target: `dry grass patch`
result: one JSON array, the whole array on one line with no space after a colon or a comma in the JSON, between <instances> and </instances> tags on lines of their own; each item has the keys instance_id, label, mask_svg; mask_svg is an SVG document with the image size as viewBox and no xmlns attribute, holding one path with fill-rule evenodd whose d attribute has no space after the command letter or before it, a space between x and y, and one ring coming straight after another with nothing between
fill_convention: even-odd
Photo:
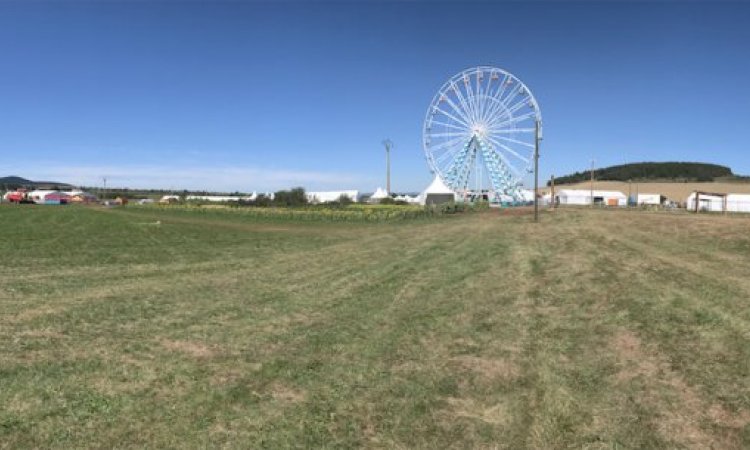
<instances>
[{"instance_id":1,"label":"dry grass patch","mask_svg":"<svg viewBox=\"0 0 750 450\"><path fill-rule=\"evenodd\" d=\"M56 339L65 339L69 337L61 332L49 329L35 329L33 330L25 330L20 332L15 335L21 338L27 338Z\"/></svg>"},{"instance_id":2,"label":"dry grass patch","mask_svg":"<svg viewBox=\"0 0 750 450\"><path fill-rule=\"evenodd\" d=\"M450 359L451 363L462 371L465 371L477 375L479 379L486 383L501 381L509 381L518 377L520 373L520 366L507 359L488 358L465 355L456 357Z\"/></svg>"},{"instance_id":3,"label":"dry grass patch","mask_svg":"<svg viewBox=\"0 0 750 450\"><path fill-rule=\"evenodd\" d=\"M65 309L59 307L47 304L43 305L26 309L13 316L9 317L11 322L23 322L32 320L42 316L54 314L59 313Z\"/></svg>"},{"instance_id":4,"label":"dry grass patch","mask_svg":"<svg viewBox=\"0 0 750 450\"><path fill-rule=\"evenodd\" d=\"M194 358L203 359L211 358L217 355L219 352L217 348L200 342L192 341L162 339L160 342L163 347L171 351L185 354Z\"/></svg>"},{"instance_id":5,"label":"dry grass patch","mask_svg":"<svg viewBox=\"0 0 750 450\"><path fill-rule=\"evenodd\" d=\"M505 405L501 404L486 405L476 400L469 398L446 398L448 408L444 410L445 415L444 419L448 421L452 421L456 418L466 418L480 421L494 426L505 425L510 421L511 417Z\"/></svg>"},{"instance_id":6,"label":"dry grass patch","mask_svg":"<svg viewBox=\"0 0 750 450\"><path fill-rule=\"evenodd\" d=\"M279 382L273 382L267 389L274 400L284 403L298 403L303 402L306 398L306 394L304 391Z\"/></svg>"},{"instance_id":7,"label":"dry grass patch","mask_svg":"<svg viewBox=\"0 0 750 450\"><path fill-rule=\"evenodd\" d=\"M722 406L718 404L714 404L709 408L707 413L711 420L721 426L736 429L742 429L750 425L750 411L746 410L743 410L733 413Z\"/></svg>"},{"instance_id":8,"label":"dry grass patch","mask_svg":"<svg viewBox=\"0 0 750 450\"><path fill-rule=\"evenodd\" d=\"M210 379L210 384L214 386L225 386L234 384L251 373L255 373L261 370L264 365L261 363L244 363L239 368L239 364L228 367L224 366L214 368L213 373Z\"/></svg>"},{"instance_id":9,"label":"dry grass patch","mask_svg":"<svg viewBox=\"0 0 750 450\"><path fill-rule=\"evenodd\" d=\"M750 416L745 412L735 416L729 414L724 408L717 404L712 405L703 398L697 389L687 384L680 374L671 369L668 362L657 351L644 345L636 334L627 330L619 330L612 341L613 351L619 362L620 369L615 375L616 384L628 384L638 378L641 387L637 400L659 412L655 420L655 427L666 440L676 442L688 448L741 448L738 430L746 425ZM719 426L734 429L721 436L711 433L705 426L712 422Z\"/></svg>"}]
</instances>

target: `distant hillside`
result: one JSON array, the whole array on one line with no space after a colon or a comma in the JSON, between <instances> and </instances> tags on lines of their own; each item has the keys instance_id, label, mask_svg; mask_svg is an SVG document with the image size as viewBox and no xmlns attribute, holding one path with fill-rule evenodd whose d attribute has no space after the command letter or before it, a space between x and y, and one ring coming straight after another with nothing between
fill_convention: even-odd
<instances>
[{"instance_id":1,"label":"distant hillside","mask_svg":"<svg viewBox=\"0 0 750 450\"><path fill-rule=\"evenodd\" d=\"M690 181L703 182L722 180L728 180L737 178L729 167L714 164L687 162L643 162L606 167L594 170L594 176L596 180L609 181L673 181L686 182ZM560 184L569 184L589 180L591 175L589 171L581 171L573 174L555 178L555 183Z\"/></svg>"},{"instance_id":2,"label":"distant hillside","mask_svg":"<svg viewBox=\"0 0 750 450\"><path fill-rule=\"evenodd\" d=\"M36 188L52 188L69 189L73 187L72 185L65 183L50 181L34 181L17 176L9 176L5 177L0 177L0 189Z\"/></svg>"}]
</instances>

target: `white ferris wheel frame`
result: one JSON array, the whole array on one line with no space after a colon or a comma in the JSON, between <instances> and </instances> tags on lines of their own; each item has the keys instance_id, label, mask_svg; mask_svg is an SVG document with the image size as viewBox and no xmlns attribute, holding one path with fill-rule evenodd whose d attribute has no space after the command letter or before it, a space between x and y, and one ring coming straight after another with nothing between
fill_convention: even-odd
<instances>
[{"instance_id":1,"label":"white ferris wheel frame","mask_svg":"<svg viewBox=\"0 0 750 450\"><path fill-rule=\"evenodd\" d=\"M477 154L482 155L486 168L491 174L492 188L499 194L514 196L524 176L535 171L535 148L541 138L542 115L537 101L529 87L513 74L501 68L486 66L466 68L452 77L442 85L432 100L426 114L423 127L423 146L428 164L432 172L438 174L455 191L466 191L466 179L472 170L469 166L477 161Z\"/></svg>"}]
</instances>

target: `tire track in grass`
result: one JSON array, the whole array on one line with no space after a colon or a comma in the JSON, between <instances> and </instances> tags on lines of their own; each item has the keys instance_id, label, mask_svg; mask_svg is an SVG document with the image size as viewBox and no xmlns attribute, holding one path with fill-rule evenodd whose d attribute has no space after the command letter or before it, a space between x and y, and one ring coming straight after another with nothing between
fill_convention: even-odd
<instances>
[{"instance_id":1,"label":"tire track in grass","mask_svg":"<svg viewBox=\"0 0 750 450\"><path fill-rule=\"evenodd\" d=\"M449 252L458 242L458 238L443 235L444 240L419 239L405 246L408 257L379 264L372 268L368 282L338 298L330 307L331 314L325 322L311 324L296 331L298 351L290 353L288 348L284 355L284 365L293 361L304 366L317 361L324 377L312 384L320 387L312 392L317 401L328 406L337 418L333 425L334 429L347 428L357 424L356 428L363 431L354 434L350 443L369 442L366 430L371 429L369 418L385 415L403 423L394 429L385 428L378 435L394 433L397 437L394 442L415 442L413 437L403 436L408 423L423 423L423 412L411 411L412 404L417 407L425 400L422 396L404 398L405 404L396 405L386 392L397 387L382 384L394 357L399 361L399 352L393 353L393 348L401 348L405 340L411 344L415 331L437 327L442 320L447 320L457 305L444 302L440 286L450 285L452 280L461 280L462 272L454 273L447 280L433 279L439 273L429 269L432 263L440 263L445 258L456 258L461 262L470 251L460 248ZM415 296L429 292L431 301L427 303L420 297L404 297L404 285L409 285L415 274L421 274L426 283L411 295ZM417 388L426 394L433 388L431 376L416 382L405 380L396 385L404 389ZM339 432L316 428L310 434L335 443ZM313 414L304 421L310 425L328 422L328 418ZM341 407L353 403L359 405L367 412L363 415ZM383 393L390 403L376 406L367 399L383 398ZM419 433L420 438L430 441L435 438ZM326 386L335 380L335 392ZM333 404L329 404L331 398L341 399ZM324 349L336 349L333 355ZM438 285L431 284L440 280ZM413 434L416 429L410 427Z\"/></svg>"},{"instance_id":2,"label":"tire track in grass","mask_svg":"<svg viewBox=\"0 0 750 450\"><path fill-rule=\"evenodd\" d=\"M723 394L711 386L712 379L706 377L701 367L715 370L716 361L706 359L705 351L695 350L702 345L700 340L691 342L690 336L677 334L669 316L685 307L663 302L664 297L690 299L688 303L702 309L721 307L695 295L694 284L715 283L716 279L706 278L705 273L694 273L688 277L693 283L685 283L683 277L662 276L669 273L678 274L690 269L679 259L663 257L663 248L680 243L668 242L663 246L644 246L620 235L611 236L601 233L594 235L596 241L606 244L611 251L607 255L617 255L617 259L602 259L601 265L620 268L608 275L615 278L628 274L615 304L616 308L624 308L635 323L636 330L619 331L616 341L632 343L614 347L622 366L636 366L629 369L638 375L634 381L645 391L634 401L639 405L660 411L660 418L652 422L657 430L667 439L688 447L701 447L742 448L741 430L747 423L738 428L737 423L721 422L717 418L732 416L722 404L726 394L737 394L736 389L748 389L736 386ZM747 327L743 321L734 321L734 326L730 322L725 336L736 335ZM726 388L729 381L747 379L743 374L747 369L735 372L720 384ZM644 352L638 335L650 337L648 353ZM700 331L700 326L692 325L688 328L693 334ZM725 340L720 348L730 350L733 346ZM746 415L746 410L741 410L735 414Z\"/></svg>"},{"instance_id":3,"label":"tire track in grass","mask_svg":"<svg viewBox=\"0 0 750 450\"><path fill-rule=\"evenodd\" d=\"M571 223L562 222L556 229L546 228L525 233L517 248L518 278L525 280L521 287L519 306L528 331L525 333L521 385L523 394L516 400L520 411L513 424L511 435L516 447L521 446L533 448L558 448L570 445L591 446L598 442L616 444L618 434L590 427L596 417L596 409L591 407L608 395L606 377L610 367L609 363L592 356L601 353L607 341L600 336L606 332L606 325L597 319L606 309L599 292L588 277L597 270L592 259L576 259L573 264L566 264L564 249L574 245L578 256L587 243L576 234L568 234ZM643 439L654 443L653 437L647 434Z\"/></svg>"}]
</instances>

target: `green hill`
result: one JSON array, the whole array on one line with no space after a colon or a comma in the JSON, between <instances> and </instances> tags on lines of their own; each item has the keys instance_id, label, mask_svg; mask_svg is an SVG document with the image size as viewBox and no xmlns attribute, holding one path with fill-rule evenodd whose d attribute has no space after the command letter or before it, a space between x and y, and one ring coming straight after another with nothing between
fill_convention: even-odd
<instances>
[{"instance_id":1,"label":"green hill","mask_svg":"<svg viewBox=\"0 0 750 450\"><path fill-rule=\"evenodd\" d=\"M689 162L641 162L607 167L594 170L594 176L596 180L611 181L677 181L681 182L694 181L714 181L718 179L732 179L737 178L729 167L713 164ZM591 172L587 170L556 178L555 182L559 184L569 184L589 180L591 176Z\"/></svg>"},{"instance_id":2,"label":"green hill","mask_svg":"<svg viewBox=\"0 0 750 450\"><path fill-rule=\"evenodd\" d=\"M52 181L34 181L17 176L9 176L5 177L0 177L0 189L7 189L28 188L32 189L39 188L50 188L69 189L73 187L70 184Z\"/></svg>"}]
</instances>

